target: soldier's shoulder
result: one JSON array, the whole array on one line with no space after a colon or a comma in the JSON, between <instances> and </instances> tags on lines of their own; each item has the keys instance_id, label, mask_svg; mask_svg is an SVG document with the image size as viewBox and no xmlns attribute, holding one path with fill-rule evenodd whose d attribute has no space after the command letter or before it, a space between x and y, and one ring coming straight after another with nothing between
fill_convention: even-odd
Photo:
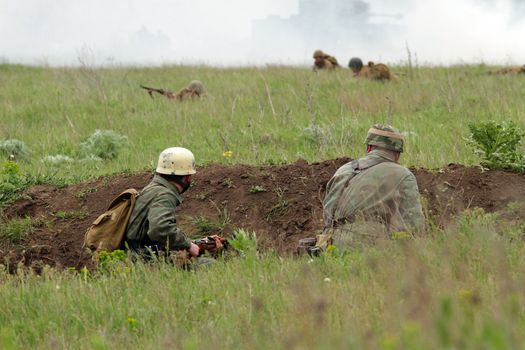
<instances>
[{"instance_id":1,"label":"soldier's shoulder","mask_svg":"<svg viewBox=\"0 0 525 350\"><path fill-rule=\"evenodd\" d=\"M387 172L392 175L396 175L402 177L414 177L413 173L407 168L397 163L393 162L383 162L385 163L381 163L376 166L377 170L379 170Z\"/></svg>"}]
</instances>

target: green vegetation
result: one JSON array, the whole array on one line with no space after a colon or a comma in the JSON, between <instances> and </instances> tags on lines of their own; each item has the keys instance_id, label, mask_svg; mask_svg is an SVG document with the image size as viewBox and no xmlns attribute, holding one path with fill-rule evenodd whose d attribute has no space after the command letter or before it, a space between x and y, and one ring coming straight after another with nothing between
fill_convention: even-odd
<instances>
[{"instance_id":1,"label":"green vegetation","mask_svg":"<svg viewBox=\"0 0 525 350\"><path fill-rule=\"evenodd\" d=\"M16 139L8 139L6 140L0 141L0 159L17 160L23 160L21 161L27 160L30 154L28 147L21 141Z\"/></svg>"},{"instance_id":2,"label":"green vegetation","mask_svg":"<svg viewBox=\"0 0 525 350\"><path fill-rule=\"evenodd\" d=\"M476 164L479 160L468 147L458 147L469 134L468 124L492 120L499 122L507 120L522 124L525 101L521 93L525 88L525 80L518 77L484 75L491 67L464 66L428 68L413 67L409 76L407 67L393 67L403 77L400 82L384 84L354 79L348 69L332 74L313 74L309 68L278 67L223 69L206 67L112 68L104 69L46 68L0 65L0 108L2 112L0 140L15 139L24 142L31 151L28 163L21 163L22 172L69 182L76 182L102 175L153 168L158 153L167 146L182 145L194 151L199 165L212 163L282 164L301 158L311 161L330 159L342 156L356 157L364 153L363 139L370 125L377 122L392 123L406 133L407 141L406 152L401 159L404 164L425 167L439 167L449 163ZM118 148L118 153L111 151L121 142L111 143L104 161L69 162L64 158L53 161L39 161L47 156L61 155L75 159L81 143L86 142L97 129L127 136L126 147ZM176 90L196 78L204 82L209 96L200 101L178 103L159 96L153 99L138 86L145 83Z\"/></svg>"},{"instance_id":3,"label":"green vegetation","mask_svg":"<svg viewBox=\"0 0 525 350\"><path fill-rule=\"evenodd\" d=\"M231 219L227 209L219 210L217 207L218 213L218 217L216 220L212 220L206 217L202 216L198 216L190 217L189 222L194 226L195 226L199 235L206 235L210 233L223 234L228 227L231 226Z\"/></svg>"},{"instance_id":4,"label":"green vegetation","mask_svg":"<svg viewBox=\"0 0 525 350\"><path fill-rule=\"evenodd\" d=\"M320 348L421 349L434 348L463 349L520 349L525 343L525 255L524 224L519 218L523 202L508 203L510 222L504 222L499 215L472 208L445 230L432 225L425 238L408 239L408 233L398 232L380 244L341 256L336 249L316 259L280 257L271 252L258 252L254 234L231 226L230 213L218 207L217 220L198 216L189 219L201 234L234 230L231 246L241 254L226 256L205 270L187 272L162 263L131 263L122 251L99 255L100 270L59 271L45 267L40 275L20 267L14 275L0 265L0 349L15 349L244 348ZM307 68L276 67L228 69L169 66L157 68L46 68L0 65L0 207L10 204L27 186L44 183L69 184L100 176L153 168L160 150L180 144L194 151L199 166L209 163L282 164L301 158L311 162L343 156L356 157L364 153L363 139L369 126L376 122L392 123L406 134L407 144L403 164L435 168L449 163L478 164L479 158L462 140L469 138L482 154L482 165L514 163L523 150L516 138L523 123L525 79L484 74L491 67L461 66L446 68L395 67L402 81L386 84L354 79L346 69L332 74L314 74ZM203 81L209 94L204 100L178 103L159 97L152 99L138 86L142 83L176 90L194 79ZM0 221L0 238L19 242L41 224L36 218ZM275 205L268 209L267 220L286 214L289 205L284 187L275 187ZM56 219L82 219L85 211L55 212ZM236 187L231 179L223 179L224 189ZM80 200L92 191L86 190L73 194ZM254 186L252 194L262 190Z\"/></svg>"},{"instance_id":5,"label":"green vegetation","mask_svg":"<svg viewBox=\"0 0 525 350\"><path fill-rule=\"evenodd\" d=\"M34 225L33 219L30 217L26 217L24 218L18 218L10 220L5 220L0 217L0 238L9 240L15 243L21 241L25 237L31 233L32 233Z\"/></svg>"},{"instance_id":6,"label":"green vegetation","mask_svg":"<svg viewBox=\"0 0 525 350\"><path fill-rule=\"evenodd\" d=\"M455 231L435 231L432 238L383 242L376 246L342 256L333 253L313 260L308 257L283 259L271 254L256 254L254 249L244 249L244 256L222 260L207 269L193 272L176 269L166 264L130 264L121 253L104 257L104 269L99 273L45 270L41 276L20 272L15 276L0 271L0 347L45 349L49 348L102 349L151 348L307 348L436 349L440 348L471 349L516 349L525 344L525 295L522 287L525 282L525 242L510 240L503 231L495 234L493 216L475 210L459 221L470 224Z\"/></svg>"},{"instance_id":7,"label":"green vegetation","mask_svg":"<svg viewBox=\"0 0 525 350\"><path fill-rule=\"evenodd\" d=\"M263 186L259 185L254 185L256 186L251 187L249 191L250 193L254 193L267 192L267 191Z\"/></svg>"},{"instance_id":8,"label":"green vegetation","mask_svg":"<svg viewBox=\"0 0 525 350\"><path fill-rule=\"evenodd\" d=\"M84 219L88 216L88 212L84 209L80 209L82 210L72 211L59 211L55 213L54 214L55 217L61 220L80 220Z\"/></svg>"},{"instance_id":9,"label":"green vegetation","mask_svg":"<svg viewBox=\"0 0 525 350\"><path fill-rule=\"evenodd\" d=\"M499 123L492 121L481 123L469 124L471 135L469 142L477 153L482 157L481 165L491 169L500 169L525 172L525 156L520 149L522 139L525 134L515 122L503 122Z\"/></svg>"}]
</instances>

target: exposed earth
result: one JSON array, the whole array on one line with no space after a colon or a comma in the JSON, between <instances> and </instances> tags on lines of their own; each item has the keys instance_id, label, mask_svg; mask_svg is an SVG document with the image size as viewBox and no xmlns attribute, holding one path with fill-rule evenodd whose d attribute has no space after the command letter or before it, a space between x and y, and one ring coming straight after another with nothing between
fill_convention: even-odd
<instances>
[{"instance_id":1,"label":"exposed earth","mask_svg":"<svg viewBox=\"0 0 525 350\"><path fill-rule=\"evenodd\" d=\"M348 158L339 159L310 164L300 160L293 164L281 166L212 165L199 169L194 182L194 187L183 195L184 201L178 209L178 221L181 228L191 236L202 236L206 234L199 230L211 222L219 225L226 236L237 227L256 232L260 249L274 249L281 254L292 253L299 239L312 235L322 227L322 201L326 184L337 168L347 162ZM0 238L0 261L8 261L11 267L21 261L26 265L47 264L52 266L78 268L91 265L91 257L82 250L84 232L95 218L104 211L115 196L129 187L141 188L147 184L152 176L150 172L96 179L95 181L62 188L51 186L35 186L26 191L24 198L4 210L4 220L29 216L37 223L32 232L21 241L16 243ZM480 207L489 212L499 211L508 208L509 203L525 201L525 175L500 171L483 171L478 167L468 167L452 164L440 170L411 169L416 175L421 193L426 199L428 214L433 222L440 226L446 225L452 217L467 208Z\"/></svg>"}]
</instances>

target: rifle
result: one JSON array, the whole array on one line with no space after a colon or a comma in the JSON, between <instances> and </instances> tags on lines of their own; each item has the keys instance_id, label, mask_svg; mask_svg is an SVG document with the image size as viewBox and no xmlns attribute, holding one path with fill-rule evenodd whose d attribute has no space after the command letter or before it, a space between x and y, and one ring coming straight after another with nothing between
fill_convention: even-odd
<instances>
[{"instance_id":1,"label":"rifle","mask_svg":"<svg viewBox=\"0 0 525 350\"><path fill-rule=\"evenodd\" d=\"M214 236L209 236L191 241L199 247L199 256L203 255L207 251L211 253L212 255L216 255L223 250L228 250L229 244L226 238L221 237L217 235L212 235Z\"/></svg>"},{"instance_id":2,"label":"rifle","mask_svg":"<svg viewBox=\"0 0 525 350\"><path fill-rule=\"evenodd\" d=\"M161 89L153 88L140 85L140 87L146 90L152 99L153 97L153 92L156 92L170 99L174 99L175 97L175 96L172 91Z\"/></svg>"}]
</instances>

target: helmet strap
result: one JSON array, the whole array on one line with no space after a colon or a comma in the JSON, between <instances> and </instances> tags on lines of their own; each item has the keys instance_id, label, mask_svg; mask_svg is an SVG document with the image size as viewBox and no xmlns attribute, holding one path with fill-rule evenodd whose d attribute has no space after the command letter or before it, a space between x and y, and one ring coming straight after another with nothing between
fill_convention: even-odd
<instances>
[{"instance_id":1,"label":"helmet strap","mask_svg":"<svg viewBox=\"0 0 525 350\"><path fill-rule=\"evenodd\" d=\"M185 176L176 182L179 186L180 188L180 194L184 193L184 192L190 188L191 184L191 177L189 176Z\"/></svg>"}]
</instances>

